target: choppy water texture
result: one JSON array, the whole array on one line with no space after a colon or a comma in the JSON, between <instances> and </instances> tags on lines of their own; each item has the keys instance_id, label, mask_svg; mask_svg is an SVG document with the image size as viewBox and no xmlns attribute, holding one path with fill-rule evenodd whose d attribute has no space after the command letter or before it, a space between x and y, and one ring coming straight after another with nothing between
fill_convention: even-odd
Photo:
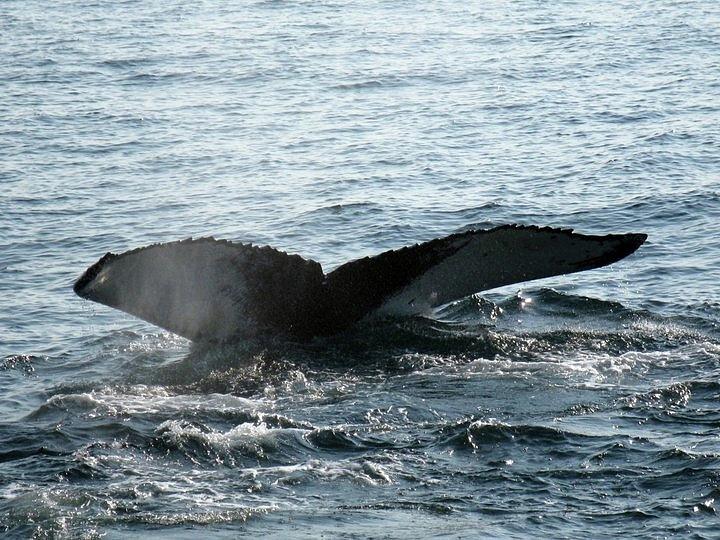
<instances>
[{"instance_id":1,"label":"choppy water texture","mask_svg":"<svg viewBox=\"0 0 720 540\"><path fill-rule=\"evenodd\" d=\"M720 5L713 0L686 2L446 2L205 1L105 2L5 0L0 5L0 525L6 536L134 538L146 533L161 537L386 537L716 537L720 524L720 268ZM113 310L85 303L71 293L71 282L102 253L203 234L269 244L314 258L330 269L343 261L474 226L483 227L509 222L573 227L585 233L647 232L651 239L637 254L610 268L500 290L447 307L433 318L375 323L346 335L305 345L282 343L203 349Z\"/></svg>"}]
</instances>

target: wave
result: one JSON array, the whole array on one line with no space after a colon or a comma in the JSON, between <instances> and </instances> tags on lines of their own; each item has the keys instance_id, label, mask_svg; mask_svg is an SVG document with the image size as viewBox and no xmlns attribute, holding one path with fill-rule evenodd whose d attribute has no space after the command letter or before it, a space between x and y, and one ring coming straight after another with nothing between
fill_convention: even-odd
<instances>
[{"instance_id":1,"label":"wave","mask_svg":"<svg viewBox=\"0 0 720 540\"><path fill-rule=\"evenodd\" d=\"M545 447L549 445L564 445L581 442L588 439L601 437L568 431L557 428L540 425L524 424L512 425L495 420L485 420L465 419L441 428L436 433L439 444L444 445L478 451L486 446L493 446L502 444L523 445L531 444Z\"/></svg>"},{"instance_id":2,"label":"wave","mask_svg":"<svg viewBox=\"0 0 720 540\"><path fill-rule=\"evenodd\" d=\"M198 464L205 463L224 463L228 466L239 466L242 462L245 466L248 459L260 462L279 457L284 462L293 457L298 457L294 451L300 447L299 443L305 431L297 428L269 428L265 423L242 423L224 432L213 429L199 422L192 422L181 420L167 420L157 427L154 438L151 444L154 448L166 451L178 451L185 457ZM283 455L282 448L288 455Z\"/></svg>"},{"instance_id":3,"label":"wave","mask_svg":"<svg viewBox=\"0 0 720 540\"><path fill-rule=\"evenodd\" d=\"M35 364L48 359L41 356L22 354L17 355L10 355L5 357L0 363L0 372L5 371L18 371L27 374L32 374L35 370Z\"/></svg>"},{"instance_id":4,"label":"wave","mask_svg":"<svg viewBox=\"0 0 720 540\"><path fill-rule=\"evenodd\" d=\"M224 394L186 395L171 393L167 388L158 386L135 385L130 387L120 386L107 386L95 388L87 392L76 394L57 393L52 396L39 408L28 416L29 419L41 420L47 417L55 417L57 411L74 415L81 415L87 418L106 417L137 417L143 415L165 415L191 411L198 415L217 414L228 417L257 415L267 405L262 402Z\"/></svg>"},{"instance_id":5,"label":"wave","mask_svg":"<svg viewBox=\"0 0 720 540\"><path fill-rule=\"evenodd\" d=\"M116 520L118 523L143 524L168 527L175 526L205 526L219 524L244 523L253 518L260 517L279 508L275 505L238 508L230 510L201 511L193 512L139 512L126 516L121 516Z\"/></svg>"}]
</instances>

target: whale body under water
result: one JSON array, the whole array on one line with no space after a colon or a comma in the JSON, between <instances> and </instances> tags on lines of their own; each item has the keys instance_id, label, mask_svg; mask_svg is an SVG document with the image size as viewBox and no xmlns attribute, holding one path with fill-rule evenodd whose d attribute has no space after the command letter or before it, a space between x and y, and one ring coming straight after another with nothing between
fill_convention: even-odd
<instances>
[{"instance_id":1,"label":"whale body under water","mask_svg":"<svg viewBox=\"0 0 720 540\"><path fill-rule=\"evenodd\" d=\"M81 297L121 310L193 341L221 342L238 339L276 336L296 340L305 340L339 333L365 318L375 316L408 316L426 314L434 308L476 293L506 285L602 267L624 258L640 247L648 236L644 234L611 234L600 236L579 234L567 229L516 225L506 225L486 230L470 230L346 263L326 274L319 263L270 248L210 238L190 239L147 246L120 254L108 253L87 269L74 285L74 291Z\"/></svg>"}]
</instances>

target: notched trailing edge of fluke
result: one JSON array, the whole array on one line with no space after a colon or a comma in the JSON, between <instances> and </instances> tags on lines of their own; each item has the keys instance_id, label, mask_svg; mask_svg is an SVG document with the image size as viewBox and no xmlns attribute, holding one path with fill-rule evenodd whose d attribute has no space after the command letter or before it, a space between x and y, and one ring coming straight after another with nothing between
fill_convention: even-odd
<instances>
[{"instance_id":1,"label":"notched trailing edge of fluke","mask_svg":"<svg viewBox=\"0 0 720 540\"><path fill-rule=\"evenodd\" d=\"M217 239L211 236L196 238L191 237L181 240L173 241L164 243L160 242L132 249L119 254L108 252L95 263L90 266L73 284L73 291L79 296L83 298L88 298L83 292L87 286L97 277L107 263L129 257L135 254L155 248L169 248L192 244L200 244L205 243L219 245L226 245L241 249L245 248L259 251L269 253L273 252L279 255L308 262L312 262L297 254L290 254L267 245L258 246L252 243L235 242L227 239Z\"/></svg>"}]
</instances>

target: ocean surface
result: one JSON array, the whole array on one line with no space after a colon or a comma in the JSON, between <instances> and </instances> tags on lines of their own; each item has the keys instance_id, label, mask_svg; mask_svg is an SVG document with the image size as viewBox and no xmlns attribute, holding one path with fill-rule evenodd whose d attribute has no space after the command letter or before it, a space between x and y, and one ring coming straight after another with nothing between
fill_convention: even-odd
<instances>
[{"instance_id":1,"label":"ocean surface","mask_svg":"<svg viewBox=\"0 0 720 540\"><path fill-rule=\"evenodd\" d=\"M11 538L481 538L719 538L720 500L720 4L716 0L674 1L451 2L371 1L66 1L2 0L0 12L0 536ZM499 289L459 301L428 317L363 324L347 334L306 344L283 343L201 347L112 309L80 300L70 288L86 267L103 255L158 242L205 235L269 245L314 259L328 269L355 258L475 227L484 228L506 223L562 226L586 233L645 232L650 239L636 254L607 268Z\"/></svg>"}]
</instances>

